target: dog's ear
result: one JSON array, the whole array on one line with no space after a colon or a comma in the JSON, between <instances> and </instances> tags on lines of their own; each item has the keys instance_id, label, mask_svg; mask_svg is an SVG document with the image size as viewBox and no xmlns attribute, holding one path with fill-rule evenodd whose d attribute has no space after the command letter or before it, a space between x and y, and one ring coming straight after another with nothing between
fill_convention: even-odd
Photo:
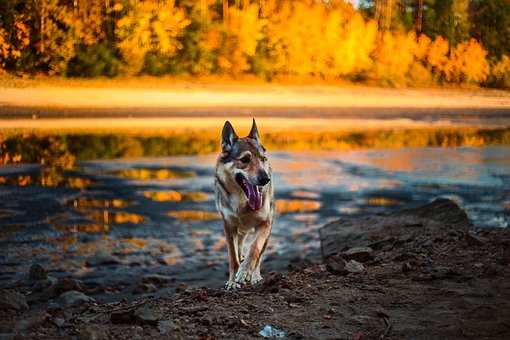
<instances>
[{"instance_id":1,"label":"dog's ear","mask_svg":"<svg viewBox=\"0 0 510 340\"><path fill-rule=\"evenodd\" d=\"M249 134L248 137L255 140L259 141L259 135L255 119L253 118L252 126Z\"/></svg>"},{"instance_id":2,"label":"dog's ear","mask_svg":"<svg viewBox=\"0 0 510 340\"><path fill-rule=\"evenodd\" d=\"M238 138L238 137L233 127L229 121L226 121L223 128L222 133L222 142L221 140L222 151L230 151L234 143Z\"/></svg>"}]
</instances>

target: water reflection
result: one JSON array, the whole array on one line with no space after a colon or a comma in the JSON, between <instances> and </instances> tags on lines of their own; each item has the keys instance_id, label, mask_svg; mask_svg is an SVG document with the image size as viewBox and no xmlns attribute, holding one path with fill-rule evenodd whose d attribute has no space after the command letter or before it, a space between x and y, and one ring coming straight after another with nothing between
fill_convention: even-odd
<instances>
[{"instance_id":1,"label":"water reflection","mask_svg":"<svg viewBox=\"0 0 510 340\"><path fill-rule=\"evenodd\" d=\"M144 196L155 201L162 202L171 201L176 202L187 201L200 202L209 200L209 195L203 192L182 192L171 190L166 191L147 191L143 193Z\"/></svg>"},{"instance_id":2,"label":"water reflection","mask_svg":"<svg viewBox=\"0 0 510 340\"><path fill-rule=\"evenodd\" d=\"M118 171L113 172L113 174L123 177L131 179L140 180L165 180L179 178L185 178L194 177L196 174L190 171L179 171L168 169L156 169L136 168L131 169L126 169Z\"/></svg>"},{"instance_id":3,"label":"water reflection","mask_svg":"<svg viewBox=\"0 0 510 340\"><path fill-rule=\"evenodd\" d=\"M214 208L213 181L215 155L84 162L72 170L60 168L53 169L28 167L0 168L0 196L9 198L0 201L0 264L5 270L0 273L0 287L21 278L30 264L26 256L44 265L55 275L69 273L95 285L110 285L126 287L133 283L133 278L156 272L195 284L219 284L225 279L226 257L222 223ZM461 204L476 225L506 227L510 221L510 148L506 147L477 148L378 150L321 153L272 153L278 213L267 253L266 270L286 268L288 264L304 257L313 258L319 254L318 229L327 222L346 215L361 216L372 213L385 213L426 202L438 196L449 197ZM109 263L103 267L96 263Z\"/></svg>"},{"instance_id":4,"label":"water reflection","mask_svg":"<svg viewBox=\"0 0 510 340\"><path fill-rule=\"evenodd\" d=\"M168 216L178 219L182 220L199 221L207 221L214 220L219 218L219 215L215 212L195 210L182 210L180 211L174 211L168 212Z\"/></svg>"}]
</instances>

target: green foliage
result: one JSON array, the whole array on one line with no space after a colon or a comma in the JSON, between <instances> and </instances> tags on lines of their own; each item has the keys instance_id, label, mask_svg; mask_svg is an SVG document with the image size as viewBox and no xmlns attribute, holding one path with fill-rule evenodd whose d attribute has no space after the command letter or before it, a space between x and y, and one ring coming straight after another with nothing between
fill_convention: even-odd
<instances>
[{"instance_id":1,"label":"green foliage","mask_svg":"<svg viewBox=\"0 0 510 340\"><path fill-rule=\"evenodd\" d=\"M80 46L77 50L76 54L69 62L66 74L72 77L95 77L102 76L113 77L119 74L120 62L114 51L105 43L100 43L100 44L89 46Z\"/></svg>"}]
</instances>

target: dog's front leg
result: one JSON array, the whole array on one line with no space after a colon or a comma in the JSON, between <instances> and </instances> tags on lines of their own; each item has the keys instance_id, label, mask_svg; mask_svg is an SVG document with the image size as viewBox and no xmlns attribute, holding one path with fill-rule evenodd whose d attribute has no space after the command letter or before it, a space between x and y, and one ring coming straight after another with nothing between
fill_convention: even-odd
<instances>
[{"instance_id":1,"label":"dog's front leg","mask_svg":"<svg viewBox=\"0 0 510 340\"><path fill-rule=\"evenodd\" d=\"M271 231L271 223L268 221L260 225L257 229L257 234L251 246L247 257L240 266L235 278L236 283L241 284L248 283L255 284L261 281L263 279L260 275L260 261L268 241Z\"/></svg>"},{"instance_id":2,"label":"dog's front leg","mask_svg":"<svg viewBox=\"0 0 510 340\"><path fill-rule=\"evenodd\" d=\"M239 259L237 245L238 247L237 240L238 236L237 231L230 223L225 222L224 227L226 241L227 245L229 262L229 278L225 285L226 290L234 289L239 287L235 280L235 275L239 268Z\"/></svg>"}]
</instances>

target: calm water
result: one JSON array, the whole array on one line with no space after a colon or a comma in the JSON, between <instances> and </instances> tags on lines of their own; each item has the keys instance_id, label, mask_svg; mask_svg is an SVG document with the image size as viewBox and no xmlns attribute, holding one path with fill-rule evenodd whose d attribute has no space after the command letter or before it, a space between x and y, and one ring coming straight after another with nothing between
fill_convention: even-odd
<instances>
[{"instance_id":1,"label":"calm water","mask_svg":"<svg viewBox=\"0 0 510 340\"><path fill-rule=\"evenodd\" d=\"M32 166L0 167L0 287L9 286L22 277L32 262L42 263L55 276L72 276L81 279L89 286L108 287L106 291L112 294L129 292L143 274L158 273L172 276L175 280L170 289L182 282L198 285L220 285L226 277L226 251L221 222L215 213L212 180L215 156L205 156L81 162L76 170L61 172ZM508 227L510 220L510 147L485 147L481 148L431 148L323 153L272 153L279 213L267 254L264 271L284 268L303 259L317 259L319 254L318 228L330 221L346 215L387 212L427 202L438 196L449 197L465 208L474 224L480 227Z\"/></svg>"}]
</instances>

